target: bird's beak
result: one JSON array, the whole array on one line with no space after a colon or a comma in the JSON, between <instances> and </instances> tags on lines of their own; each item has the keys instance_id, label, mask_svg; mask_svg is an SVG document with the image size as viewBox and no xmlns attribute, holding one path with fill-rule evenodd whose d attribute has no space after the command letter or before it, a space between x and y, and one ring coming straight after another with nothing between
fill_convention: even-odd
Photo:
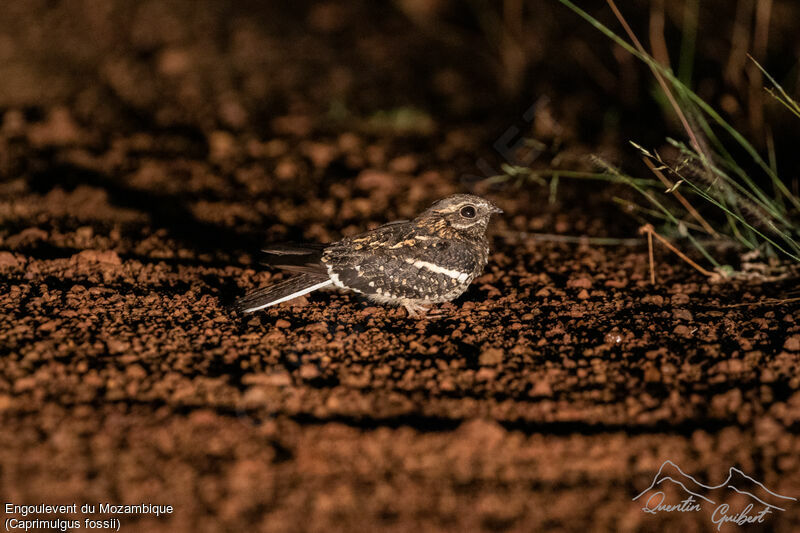
<instances>
[{"instance_id":1,"label":"bird's beak","mask_svg":"<svg viewBox=\"0 0 800 533\"><path fill-rule=\"evenodd\" d=\"M492 214L499 214L503 213L503 210L493 204L489 204L489 213Z\"/></svg>"}]
</instances>

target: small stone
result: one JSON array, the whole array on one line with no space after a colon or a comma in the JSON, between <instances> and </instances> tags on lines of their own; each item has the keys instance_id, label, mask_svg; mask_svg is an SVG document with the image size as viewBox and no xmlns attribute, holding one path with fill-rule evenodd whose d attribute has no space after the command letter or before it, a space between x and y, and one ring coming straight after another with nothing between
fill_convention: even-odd
<instances>
[{"instance_id":1,"label":"small stone","mask_svg":"<svg viewBox=\"0 0 800 533\"><path fill-rule=\"evenodd\" d=\"M242 381L245 385L256 385L276 387L292 385L292 379L289 373L285 371L278 371L268 374L250 374L243 376Z\"/></svg>"},{"instance_id":2,"label":"small stone","mask_svg":"<svg viewBox=\"0 0 800 533\"><path fill-rule=\"evenodd\" d=\"M6 243L13 248L35 244L36 243L48 239L49 235L47 232L38 228L27 228L19 233L8 238Z\"/></svg>"},{"instance_id":3,"label":"small stone","mask_svg":"<svg viewBox=\"0 0 800 533\"><path fill-rule=\"evenodd\" d=\"M654 360L667 355L667 350L664 346L655 350L650 350L645 353L645 357L649 360Z\"/></svg>"},{"instance_id":4,"label":"small stone","mask_svg":"<svg viewBox=\"0 0 800 533\"><path fill-rule=\"evenodd\" d=\"M274 173L277 178L282 181L286 181L294 179L298 175L299 171L298 165L289 158L285 158L278 162L275 168Z\"/></svg>"},{"instance_id":5,"label":"small stone","mask_svg":"<svg viewBox=\"0 0 800 533\"><path fill-rule=\"evenodd\" d=\"M476 372L475 377L476 381L492 381L496 377L497 371L491 368L483 367Z\"/></svg>"},{"instance_id":6,"label":"small stone","mask_svg":"<svg viewBox=\"0 0 800 533\"><path fill-rule=\"evenodd\" d=\"M590 296L588 290L584 289L582 289L579 293L577 297L578 299L583 300L589 299Z\"/></svg>"},{"instance_id":7,"label":"small stone","mask_svg":"<svg viewBox=\"0 0 800 533\"><path fill-rule=\"evenodd\" d=\"M76 237L79 240L85 242L91 239L94 234L94 229L90 226L82 226L75 231Z\"/></svg>"},{"instance_id":8,"label":"small stone","mask_svg":"<svg viewBox=\"0 0 800 533\"><path fill-rule=\"evenodd\" d=\"M72 260L78 262L95 263L99 263L117 265L121 265L122 261L116 252L112 251L85 250L72 256Z\"/></svg>"},{"instance_id":9,"label":"small stone","mask_svg":"<svg viewBox=\"0 0 800 533\"><path fill-rule=\"evenodd\" d=\"M492 297L496 297L502 295L501 291L494 286L489 284L484 284L480 286L480 290L485 291L489 294L486 295L491 298Z\"/></svg>"},{"instance_id":10,"label":"small stone","mask_svg":"<svg viewBox=\"0 0 800 533\"><path fill-rule=\"evenodd\" d=\"M208 135L209 157L214 161L226 160L236 154L236 141L233 135L226 131L213 131Z\"/></svg>"},{"instance_id":11,"label":"small stone","mask_svg":"<svg viewBox=\"0 0 800 533\"><path fill-rule=\"evenodd\" d=\"M690 298L687 294L681 293L677 293L672 296L671 301L672 305L677 306L685 305L690 302Z\"/></svg>"},{"instance_id":12,"label":"small stone","mask_svg":"<svg viewBox=\"0 0 800 533\"><path fill-rule=\"evenodd\" d=\"M19 266L19 263L15 257L12 253L3 250L0 254L0 267L15 267Z\"/></svg>"},{"instance_id":13,"label":"small stone","mask_svg":"<svg viewBox=\"0 0 800 533\"><path fill-rule=\"evenodd\" d=\"M312 380L320 376L320 372L316 365L310 364L304 364L299 368L300 377L305 380Z\"/></svg>"},{"instance_id":14,"label":"small stone","mask_svg":"<svg viewBox=\"0 0 800 533\"><path fill-rule=\"evenodd\" d=\"M676 335L681 335L679 336L687 337L691 336L691 330L686 326L681 324L681 325L676 326L673 331Z\"/></svg>"},{"instance_id":15,"label":"small stone","mask_svg":"<svg viewBox=\"0 0 800 533\"><path fill-rule=\"evenodd\" d=\"M492 449L499 445L506 438L507 434L506 430L497 422L493 420L476 418L463 422L455 432L460 435L460 440L466 442L479 444L481 449Z\"/></svg>"},{"instance_id":16,"label":"small stone","mask_svg":"<svg viewBox=\"0 0 800 533\"><path fill-rule=\"evenodd\" d=\"M275 327L282 329L285 329L291 327L291 323L287 320L283 319L278 319L275 323Z\"/></svg>"},{"instance_id":17,"label":"small stone","mask_svg":"<svg viewBox=\"0 0 800 533\"><path fill-rule=\"evenodd\" d=\"M649 383L653 383L661 381L661 374L658 369L653 366L649 366L644 373L644 380Z\"/></svg>"},{"instance_id":18,"label":"small stone","mask_svg":"<svg viewBox=\"0 0 800 533\"><path fill-rule=\"evenodd\" d=\"M577 288L588 289L592 288L593 283L591 278L585 277L580 277L582 278L572 279L568 281L567 286L573 288Z\"/></svg>"},{"instance_id":19,"label":"small stone","mask_svg":"<svg viewBox=\"0 0 800 533\"><path fill-rule=\"evenodd\" d=\"M793 335L786 340L784 344L784 348L789 351L794 352L800 352L800 335Z\"/></svg>"},{"instance_id":20,"label":"small stone","mask_svg":"<svg viewBox=\"0 0 800 533\"><path fill-rule=\"evenodd\" d=\"M393 159L389 162L390 171L404 173L412 173L418 168L418 162L415 156L411 155L403 155L405 156L400 156Z\"/></svg>"},{"instance_id":21,"label":"small stone","mask_svg":"<svg viewBox=\"0 0 800 533\"><path fill-rule=\"evenodd\" d=\"M498 348L492 347L482 351L479 357L479 361L480 365L485 366L491 366L499 364L503 362L504 356L504 352Z\"/></svg>"},{"instance_id":22,"label":"small stone","mask_svg":"<svg viewBox=\"0 0 800 533\"><path fill-rule=\"evenodd\" d=\"M12 405L12 397L8 395L4 394L3 394L1 395L0 396L0 412L2 412L8 410Z\"/></svg>"},{"instance_id":23,"label":"small stone","mask_svg":"<svg viewBox=\"0 0 800 533\"><path fill-rule=\"evenodd\" d=\"M440 390L445 391L454 391L456 388L455 384L452 379L448 378L444 378L439 382L439 386Z\"/></svg>"},{"instance_id":24,"label":"small stone","mask_svg":"<svg viewBox=\"0 0 800 533\"><path fill-rule=\"evenodd\" d=\"M123 353L129 349L129 344L123 341L115 339L109 339L106 343L109 353L114 354Z\"/></svg>"},{"instance_id":25,"label":"small stone","mask_svg":"<svg viewBox=\"0 0 800 533\"><path fill-rule=\"evenodd\" d=\"M529 397L549 397L553 395L552 387L551 387L550 383L544 380L539 380L541 381L537 381L529 392Z\"/></svg>"},{"instance_id":26,"label":"small stone","mask_svg":"<svg viewBox=\"0 0 800 533\"><path fill-rule=\"evenodd\" d=\"M143 367L137 364L133 364L126 367L125 371L126 375L134 379L142 379L146 377L147 373Z\"/></svg>"},{"instance_id":27,"label":"small stone","mask_svg":"<svg viewBox=\"0 0 800 533\"><path fill-rule=\"evenodd\" d=\"M310 142L302 146L303 152L312 162L315 168L325 169L339 154L338 150L335 146L328 144L314 142Z\"/></svg>"}]
</instances>

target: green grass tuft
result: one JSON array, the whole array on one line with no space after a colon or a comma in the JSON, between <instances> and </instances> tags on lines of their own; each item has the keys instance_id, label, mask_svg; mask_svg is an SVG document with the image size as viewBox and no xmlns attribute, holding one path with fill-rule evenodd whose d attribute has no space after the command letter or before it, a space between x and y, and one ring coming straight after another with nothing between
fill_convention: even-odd
<instances>
[{"instance_id":1,"label":"green grass tuft","mask_svg":"<svg viewBox=\"0 0 800 533\"><path fill-rule=\"evenodd\" d=\"M684 127L689 142L667 139L680 153L678 161L664 161L659 154L632 143L642 156L652 161L651 169L663 177L662 181L633 179L600 159L596 161L606 179L625 183L639 192L655 209L660 218L680 230L710 263L719 268L719 263L693 233L710 233L713 237L733 239L748 249L765 249L800 262L800 226L797 219L800 212L800 198L794 195L777 173L774 152L770 148L769 163L748 140L688 86L691 79L691 68L683 62L680 76L674 75L670 68L661 64L643 49L610 0L609 4L624 24L636 47L569 0L558 0L580 16L618 45L645 63L652 71ZM768 92L792 113L800 119L800 106L760 64L756 64L773 86ZM752 176L727 148L732 142L752 160L745 165L756 168L761 175ZM684 51L687 55L694 46L693 35L686 35ZM712 228L701 215L700 210L719 227ZM767 181L774 191L768 192L758 184ZM683 196L679 208L673 199ZM694 218L702 224L686 224ZM562 170L558 176L566 177ZM665 187L664 181L672 182Z\"/></svg>"}]
</instances>

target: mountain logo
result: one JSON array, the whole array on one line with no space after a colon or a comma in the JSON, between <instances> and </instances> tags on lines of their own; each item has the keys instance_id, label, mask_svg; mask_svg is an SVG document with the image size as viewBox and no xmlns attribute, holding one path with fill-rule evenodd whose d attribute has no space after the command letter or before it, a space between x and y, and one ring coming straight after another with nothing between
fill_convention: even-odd
<instances>
[{"instance_id":1,"label":"mountain logo","mask_svg":"<svg viewBox=\"0 0 800 533\"><path fill-rule=\"evenodd\" d=\"M719 531L723 524L729 523L741 526L756 523L763 523L769 514L785 511L788 506L798 500L793 497L782 495L769 489L737 468L730 467L726 481L718 485L706 485L684 472L678 465L667 459L661 466L649 487L632 499L643 504L642 511L649 514L680 512L698 512L704 509L712 510L711 519ZM678 503L668 503L667 493L684 496ZM732 503L738 511L731 511Z\"/></svg>"}]
</instances>

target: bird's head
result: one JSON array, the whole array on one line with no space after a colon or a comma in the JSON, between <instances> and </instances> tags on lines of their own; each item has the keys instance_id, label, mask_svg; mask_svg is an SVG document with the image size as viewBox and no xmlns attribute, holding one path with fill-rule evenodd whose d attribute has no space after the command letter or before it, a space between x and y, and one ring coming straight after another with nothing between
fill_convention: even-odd
<instances>
[{"instance_id":1,"label":"bird's head","mask_svg":"<svg viewBox=\"0 0 800 533\"><path fill-rule=\"evenodd\" d=\"M435 219L443 221L450 227L462 232L479 237L485 233L491 215L503 211L490 202L478 196L465 194L456 194L438 201L420 215L419 219Z\"/></svg>"}]
</instances>

